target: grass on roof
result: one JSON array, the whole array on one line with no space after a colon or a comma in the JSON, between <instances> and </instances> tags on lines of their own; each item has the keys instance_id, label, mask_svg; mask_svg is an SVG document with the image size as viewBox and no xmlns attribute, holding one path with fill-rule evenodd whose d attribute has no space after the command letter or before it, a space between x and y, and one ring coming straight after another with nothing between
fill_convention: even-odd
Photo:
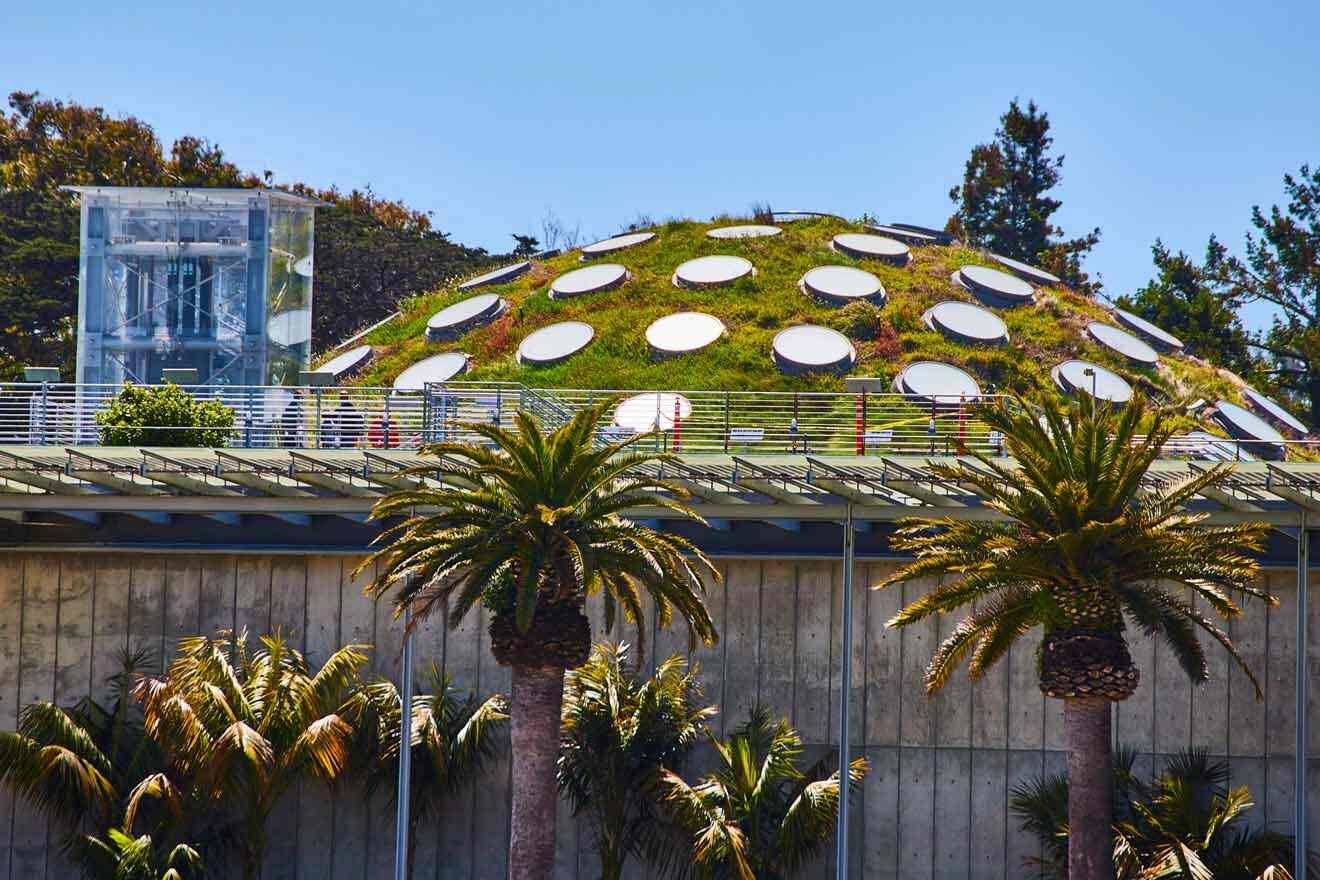
<instances>
[{"instance_id":1,"label":"grass on roof","mask_svg":"<svg viewBox=\"0 0 1320 880\"><path fill-rule=\"evenodd\" d=\"M473 357L464 379L514 381L541 387L803 391L837 391L845 388L842 375L822 374L790 376L779 372L771 358L771 340L779 330L801 322L845 327L840 309L822 304L800 290L798 281L810 268L832 264L861 267L880 277L888 296L879 313L878 338L854 338L860 357L850 375L881 377L887 383L905 364L930 358L960 365L995 390L1033 393L1052 388L1049 370L1068 358L1084 358L1105 365L1138 386L1165 399L1239 398L1235 378L1195 358L1163 356L1157 368L1139 368L1092 342L1083 331L1089 320L1108 320L1106 308L1093 300L1062 287L1039 290L1036 304L996 310L1008 324L1011 344L994 347L961 345L927 329L919 320L926 309L943 299L976 300L949 280L952 272L966 264L997 266L985 253L959 246L912 247L909 265L899 268L834 252L829 245L835 233L864 230L862 225L828 217L782 224L783 234L766 238L715 240L705 235L712 227L752 221L724 216L710 222L672 221L656 228L656 239L600 258L625 265L633 277L617 289L560 301L546 295L553 278L584 265L577 250L535 264L530 272L507 284L479 289L505 297L512 306L503 317L452 342L435 343L425 340L426 321L439 309L475 293L450 286L407 302L400 318L370 333L365 340L376 348L376 358L354 384L388 386L405 367L441 351L462 350ZM721 319L729 330L720 341L695 354L661 360L651 356L644 336L647 325L661 316L683 310L707 311ZM515 354L522 339L541 326L565 320L586 321L597 331L592 344L565 362L545 368L519 365ZM688 259L711 254L743 255L755 265L756 275L726 287L697 290L677 288L670 280L675 267Z\"/></svg>"}]
</instances>

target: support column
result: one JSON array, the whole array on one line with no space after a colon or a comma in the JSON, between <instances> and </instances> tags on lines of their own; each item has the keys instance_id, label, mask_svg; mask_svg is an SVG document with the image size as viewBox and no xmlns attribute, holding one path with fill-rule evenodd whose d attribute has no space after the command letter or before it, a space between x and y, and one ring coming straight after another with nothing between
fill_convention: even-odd
<instances>
[{"instance_id":1,"label":"support column","mask_svg":"<svg viewBox=\"0 0 1320 880\"><path fill-rule=\"evenodd\" d=\"M396 803L395 880L408 880L410 814L411 737L413 646L412 609L410 604L405 608L404 619L405 633L402 651L399 694L401 699L399 761Z\"/></svg>"},{"instance_id":2,"label":"support column","mask_svg":"<svg viewBox=\"0 0 1320 880\"><path fill-rule=\"evenodd\" d=\"M267 233L268 212L262 207L254 207L248 211L248 252L246 266L246 323L243 344L242 383L251 386L267 384L266 374L267 346L267 269L268 248Z\"/></svg>"},{"instance_id":3,"label":"support column","mask_svg":"<svg viewBox=\"0 0 1320 880\"><path fill-rule=\"evenodd\" d=\"M1307 838L1308 823L1307 810L1307 758L1308 660L1308 627L1307 622L1309 554L1309 534L1306 511L1302 511L1298 534L1297 565L1296 671L1295 676L1296 711L1295 738L1295 803L1294 812L1295 834L1295 863L1293 877L1307 878L1307 857L1309 846Z\"/></svg>"},{"instance_id":4,"label":"support column","mask_svg":"<svg viewBox=\"0 0 1320 880\"><path fill-rule=\"evenodd\" d=\"M849 809L850 721L851 673L853 630L852 615L855 530L853 512L853 504L846 505L846 513L843 525L842 644L840 695L839 756L839 783L840 787L836 858L836 879L847 880L849 869Z\"/></svg>"}]
</instances>

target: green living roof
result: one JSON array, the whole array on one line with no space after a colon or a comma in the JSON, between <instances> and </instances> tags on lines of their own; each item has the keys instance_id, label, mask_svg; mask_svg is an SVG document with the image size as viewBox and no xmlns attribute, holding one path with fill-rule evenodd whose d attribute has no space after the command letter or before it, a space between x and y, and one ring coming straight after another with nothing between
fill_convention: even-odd
<instances>
[{"instance_id":1,"label":"green living roof","mask_svg":"<svg viewBox=\"0 0 1320 880\"><path fill-rule=\"evenodd\" d=\"M1106 305L1062 286L1037 289L1034 304L994 309L1008 325L1011 343L998 346L963 345L927 328L921 319L926 309L943 300L977 301L949 277L965 264L1002 268L988 253L959 245L911 247L911 261L902 269L876 260L859 260L831 248L831 239L838 233L867 231L861 223L826 216L780 223L782 234L767 237L718 239L706 235L711 228L751 222L748 218L720 217L710 222L674 221L655 227L652 240L596 259L625 265L632 277L614 289L561 300L547 294L553 279L585 265L578 249L533 262L531 269L508 283L464 291L453 285L408 302L399 317L365 335L376 357L353 381L362 385L389 385L405 367L441 351L463 351L472 357L463 379L516 381L535 387L776 391L844 391L844 375L827 373L788 375L779 370L771 356L771 342L777 332L798 323L822 324L843 331L854 339L859 357L848 375L880 377L885 388L901 367L919 360L936 360L959 366L998 391L1036 392L1051 388L1050 369L1067 358L1092 360L1122 375L1135 387L1166 399L1240 399L1241 381L1228 372L1186 354L1162 354L1156 367L1140 367L1090 340L1084 327L1093 320L1117 324ZM877 322L814 299L798 286L806 271L824 265L855 266L877 275L888 294ZM686 310L709 312L729 328L722 340L697 353L662 360L652 355L644 335L649 323L665 315ZM593 342L568 360L551 366L523 366L515 356L520 342L530 333L553 322L584 321L596 329ZM426 338L427 320L441 308L479 293L497 293L511 307L497 319L449 341L433 342ZM725 287L691 289L675 286L671 278L677 266L695 257L718 254L740 256L752 261L756 273Z\"/></svg>"}]
</instances>

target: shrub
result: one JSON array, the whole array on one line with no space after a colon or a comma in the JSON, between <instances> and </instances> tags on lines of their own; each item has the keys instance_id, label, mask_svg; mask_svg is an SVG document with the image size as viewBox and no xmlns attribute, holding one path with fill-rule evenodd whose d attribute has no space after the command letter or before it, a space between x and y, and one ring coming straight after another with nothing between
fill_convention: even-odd
<instances>
[{"instance_id":1,"label":"shrub","mask_svg":"<svg viewBox=\"0 0 1320 880\"><path fill-rule=\"evenodd\" d=\"M882 322L880 309L869 302L859 301L850 303L832 314L827 321L827 325L855 341L870 341L876 339Z\"/></svg>"},{"instance_id":2,"label":"shrub","mask_svg":"<svg viewBox=\"0 0 1320 880\"><path fill-rule=\"evenodd\" d=\"M107 409L96 414L96 420L101 432L101 442L108 446L218 447L224 445L235 421L234 410L215 400L198 401L181 388L172 384L151 388L128 384Z\"/></svg>"}]
</instances>

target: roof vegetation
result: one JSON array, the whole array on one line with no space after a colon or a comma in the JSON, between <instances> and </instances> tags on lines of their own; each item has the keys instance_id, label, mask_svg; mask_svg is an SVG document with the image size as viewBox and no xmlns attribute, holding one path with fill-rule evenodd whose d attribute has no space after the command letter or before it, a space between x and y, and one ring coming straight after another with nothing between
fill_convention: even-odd
<instances>
[{"instance_id":1,"label":"roof vegetation","mask_svg":"<svg viewBox=\"0 0 1320 880\"><path fill-rule=\"evenodd\" d=\"M976 300L949 278L963 264L997 265L987 253L960 246L912 247L912 259L903 269L834 252L829 243L836 233L865 230L861 223L825 217L782 224L781 236L718 240L707 237L709 228L750 221L726 215L705 223L678 219L656 227L656 239L600 258L625 265L633 277L619 288L565 300L552 300L546 291L555 277L584 265L577 249L536 263L530 272L507 284L461 292L455 284L408 301L400 318L367 334L377 356L355 383L386 386L408 365L440 351L461 350L473 357L464 379L514 381L541 387L811 391L843 391L843 376L834 374L784 375L770 357L775 333L798 322L832 326L853 338L860 358L849 374L890 379L906 364L928 358L967 368L984 387L1030 393L1050 387L1049 369L1065 359L1080 357L1105 365L1127 378L1134 386L1167 399L1236 396L1235 377L1193 357L1164 355L1156 368L1137 367L1089 340L1083 330L1090 320L1112 320L1103 304L1063 286L1038 290L1035 305L997 309L1008 325L1011 342L997 347L963 345L925 328L922 313L941 299ZM676 358L654 358L645 340L645 329L655 319L682 309L704 311L719 317L729 329L721 340L703 351ZM881 308L855 304L842 308L823 304L799 289L799 278L812 267L831 264L858 266L879 276L889 296ZM539 327L565 320L582 320L594 326L597 337L587 348L564 362L546 367L524 366L515 358L520 341ZM477 292L496 292L512 305L505 315L450 342L429 342L424 335L427 321L437 310ZM726 287L693 290L676 287L671 280L674 269L685 260L712 254L740 254L755 264L756 274Z\"/></svg>"}]
</instances>

